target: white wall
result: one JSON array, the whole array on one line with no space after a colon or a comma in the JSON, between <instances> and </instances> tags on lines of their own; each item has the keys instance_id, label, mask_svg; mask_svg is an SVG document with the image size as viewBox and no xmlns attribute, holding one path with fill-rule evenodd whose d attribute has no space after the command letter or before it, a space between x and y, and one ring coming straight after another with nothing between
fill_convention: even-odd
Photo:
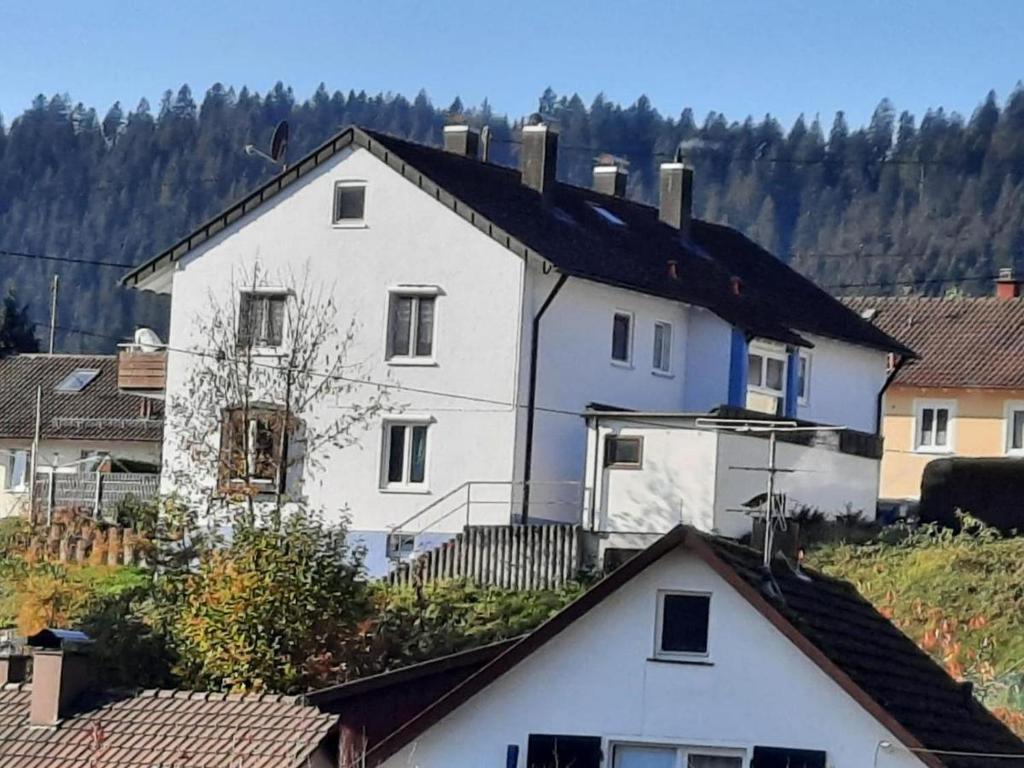
<instances>
[{"instance_id":1,"label":"white wall","mask_svg":"<svg viewBox=\"0 0 1024 768\"><path fill-rule=\"evenodd\" d=\"M747 765L755 745L826 750L832 768L907 768L923 765L912 753L900 750L876 752L880 740L898 744L896 739L706 565L681 549L661 559L551 641L384 763L385 768L474 768L504 765L507 744L519 744L519 766L525 766L529 733L599 735L608 743L616 740L733 748L743 751ZM659 588L712 593L709 639L710 665L690 665L653 661L656 601Z\"/></svg>"},{"instance_id":2,"label":"white wall","mask_svg":"<svg viewBox=\"0 0 1024 768\"><path fill-rule=\"evenodd\" d=\"M690 310L688 343L686 354L685 380L687 385L684 395L683 410L691 412L706 412L718 406L728 404L732 326L707 309L695 307Z\"/></svg>"},{"instance_id":3,"label":"white wall","mask_svg":"<svg viewBox=\"0 0 1024 768\"><path fill-rule=\"evenodd\" d=\"M257 259L271 283L290 269L301 275L307 262L316 282L333 291L342 334L353 317L358 324L348 360L361 364L357 374L376 381L491 400L498 404L404 391L392 393L391 402L404 414L433 418L428 440L427 487L423 493L391 493L380 490L382 427L379 421L359 435L359 444L330 455L326 469L306 480L303 489L311 503L336 519L348 508L353 531L381 533L467 480L511 478L520 317L522 261L364 150L343 151L315 173L189 255L180 264L174 276L169 343L172 348L203 348L194 323L214 302L238 301L231 291L232 273L242 283ZM436 301L435 366L425 367L390 366L385 360L387 287L402 284L437 285L444 291ZM334 182L355 179L367 181L365 228L338 228L331 223ZM168 401L184 393L195 357L171 351L168 368ZM168 467L189 467L188 456L176 442L170 416L164 453ZM303 417L319 423L335 419L350 401L327 405ZM457 513L438 525L456 531L464 520ZM358 388L351 398L364 403L373 388ZM212 472L205 470L202 482L213 485Z\"/></svg>"},{"instance_id":4,"label":"white wall","mask_svg":"<svg viewBox=\"0 0 1024 768\"><path fill-rule=\"evenodd\" d=\"M878 397L887 375L887 353L816 336L807 336L815 346L811 351L811 383L807 405L798 405L797 414L798 418L829 424L846 426L857 430L874 433L877 427L876 420Z\"/></svg>"}]
</instances>

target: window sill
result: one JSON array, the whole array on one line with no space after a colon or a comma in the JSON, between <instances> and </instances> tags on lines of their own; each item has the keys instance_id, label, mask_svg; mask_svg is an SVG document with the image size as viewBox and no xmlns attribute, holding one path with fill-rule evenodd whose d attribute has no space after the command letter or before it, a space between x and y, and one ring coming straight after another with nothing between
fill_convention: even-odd
<instances>
[{"instance_id":1,"label":"window sill","mask_svg":"<svg viewBox=\"0 0 1024 768\"><path fill-rule=\"evenodd\" d=\"M431 492L429 488L420 488L396 486L391 486L389 487L381 487L378 489L380 493L388 494L407 495L429 495Z\"/></svg>"},{"instance_id":2,"label":"window sill","mask_svg":"<svg viewBox=\"0 0 1024 768\"><path fill-rule=\"evenodd\" d=\"M668 379L674 379L675 375L672 371L664 371L656 369L652 369L651 374L657 377Z\"/></svg>"},{"instance_id":3,"label":"window sill","mask_svg":"<svg viewBox=\"0 0 1024 768\"><path fill-rule=\"evenodd\" d=\"M354 220L350 221L338 221L332 222L332 228L337 229L369 229L368 224L362 220Z\"/></svg>"},{"instance_id":4,"label":"window sill","mask_svg":"<svg viewBox=\"0 0 1024 768\"><path fill-rule=\"evenodd\" d=\"M610 362L612 366L623 369L632 370L634 367L632 363L628 361L621 361L613 359Z\"/></svg>"},{"instance_id":5,"label":"window sill","mask_svg":"<svg viewBox=\"0 0 1024 768\"><path fill-rule=\"evenodd\" d=\"M386 360L387 365L398 367L438 367L439 363L434 358L430 357L417 358L415 357L395 357Z\"/></svg>"},{"instance_id":6,"label":"window sill","mask_svg":"<svg viewBox=\"0 0 1024 768\"><path fill-rule=\"evenodd\" d=\"M287 352L283 347L263 346L253 346L249 352L252 358L266 358L270 357L279 358L285 356ZM241 347L237 351L240 355L244 355L247 351L245 347Z\"/></svg>"},{"instance_id":7,"label":"window sill","mask_svg":"<svg viewBox=\"0 0 1024 768\"><path fill-rule=\"evenodd\" d=\"M914 447L914 452L918 454L931 455L952 455L956 452L952 448L944 447L946 448Z\"/></svg>"},{"instance_id":8,"label":"window sill","mask_svg":"<svg viewBox=\"0 0 1024 768\"><path fill-rule=\"evenodd\" d=\"M647 659L648 662L672 664L688 666L692 666L713 667L715 663L705 658L680 658L662 657L654 656Z\"/></svg>"}]
</instances>

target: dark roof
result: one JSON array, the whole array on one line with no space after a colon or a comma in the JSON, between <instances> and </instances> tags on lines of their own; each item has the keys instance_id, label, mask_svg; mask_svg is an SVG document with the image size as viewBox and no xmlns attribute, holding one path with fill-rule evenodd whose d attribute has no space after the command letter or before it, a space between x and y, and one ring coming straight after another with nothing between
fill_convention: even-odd
<instances>
[{"instance_id":1,"label":"dark roof","mask_svg":"<svg viewBox=\"0 0 1024 768\"><path fill-rule=\"evenodd\" d=\"M160 401L146 400L139 396L122 393L117 389L117 358L111 356L25 354L0 359L0 438L32 439L35 427L37 386L42 386L41 439L119 440L160 442L161 438L163 405ZM56 387L70 374L79 369L95 369L100 373L79 392L71 393L57 392Z\"/></svg>"},{"instance_id":2,"label":"dark roof","mask_svg":"<svg viewBox=\"0 0 1024 768\"><path fill-rule=\"evenodd\" d=\"M782 598L768 596L764 587L765 577L758 552L725 539L702 534L687 526L679 526L631 559L530 634L369 750L366 765L377 765L417 738L420 734L500 677L666 554L682 545L690 549L729 583L758 611L908 748L926 750L918 753L928 765L970 768L993 764L992 760L949 755L944 752L1024 753L1024 743L971 696L968 690L954 680L847 583L810 571L798 577L785 563L775 562L772 573Z\"/></svg>"},{"instance_id":3,"label":"dark roof","mask_svg":"<svg viewBox=\"0 0 1024 768\"><path fill-rule=\"evenodd\" d=\"M300 703L296 698L277 695L197 693L156 689L125 697L105 696L89 702L55 728L30 727L28 723L31 684L0 686L0 763L6 768L89 768L94 765L144 768L162 766L205 766L227 768L242 764L247 768L283 768L304 766L335 726L336 717Z\"/></svg>"},{"instance_id":4,"label":"dark roof","mask_svg":"<svg viewBox=\"0 0 1024 768\"><path fill-rule=\"evenodd\" d=\"M883 350L906 352L898 344L742 234L731 228L695 220L690 241L684 243L677 230L659 221L656 208L557 182L548 205L536 192L521 183L519 171L359 128L349 128L336 135L297 163L125 277L123 283L133 285L163 269L241 217L249 213L353 142L366 148L499 242L521 255L531 251L542 256L563 273L708 308L727 321L751 333L792 344L809 345L800 332L817 334ZM599 205L623 222L621 226L600 215L592 206ZM678 280L669 276L669 261L676 261ZM738 297L732 290L734 276L740 278L741 291Z\"/></svg>"},{"instance_id":5,"label":"dark roof","mask_svg":"<svg viewBox=\"0 0 1024 768\"><path fill-rule=\"evenodd\" d=\"M902 366L893 379L895 384L924 387L956 387L1024 388L1024 298L975 297L940 298L915 296L911 297L853 297L843 300L856 313L867 313L878 328L915 350L919 358Z\"/></svg>"}]
</instances>

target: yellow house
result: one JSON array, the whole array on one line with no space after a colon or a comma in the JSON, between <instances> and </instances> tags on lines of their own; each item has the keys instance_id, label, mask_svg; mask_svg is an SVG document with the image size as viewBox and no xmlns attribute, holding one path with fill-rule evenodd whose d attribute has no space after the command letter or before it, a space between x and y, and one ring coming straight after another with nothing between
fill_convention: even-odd
<instances>
[{"instance_id":1,"label":"yellow house","mask_svg":"<svg viewBox=\"0 0 1024 768\"><path fill-rule=\"evenodd\" d=\"M917 500L920 496L922 474L927 463L944 456L990 457L1024 455L1024 299L1020 298L1020 284L1009 270L1001 271L994 296L969 298L897 297L858 297L845 300L849 306L919 355L918 360L894 360L889 381L883 395L881 432L884 442L879 494L883 500Z\"/></svg>"}]
</instances>

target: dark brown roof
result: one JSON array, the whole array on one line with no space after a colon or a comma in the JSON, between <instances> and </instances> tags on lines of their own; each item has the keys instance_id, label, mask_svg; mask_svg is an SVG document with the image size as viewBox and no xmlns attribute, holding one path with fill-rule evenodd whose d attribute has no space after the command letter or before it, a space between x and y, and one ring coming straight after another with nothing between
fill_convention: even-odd
<instances>
[{"instance_id":1,"label":"dark brown roof","mask_svg":"<svg viewBox=\"0 0 1024 768\"><path fill-rule=\"evenodd\" d=\"M916 352L919 359L907 362L895 375L893 383L906 386L933 387L1024 388L1024 298L1002 299L995 297L965 298L903 297L852 297L844 300L848 307L860 314L869 315L876 326Z\"/></svg>"},{"instance_id":2,"label":"dark brown roof","mask_svg":"<svg viewBox=\"0 0 1024 768\"><path fill-rule=\"evenodd\" d=\"M353 142L367 149L510 250L522 255L531 251L542 256L563 273L708 308L727 321L751 333L788 343L808 345L799 333L812 333L889 351L904 351L898 344L742 234L730 228L701 221L694 222L691 241L683 242L677 230L659 222L655 208L558 182L549 205L537 193L520 183L520 172L360 128L349 128L336 135L291 167L125 277L123 283L133 285L163 269L230 224L249 213ZM623 221L620 226L598 213L593 206L598 205ZM731 289L733 277L740 277L741 295L736 296ZM668 261L676 261L678 279L670 278Z\"/></svg>"},{"instance_id":3,"label":"dark brown roof","mask_svg":"<svg viewBox=\"0 0 1024 768\"><path fill-rule=\"evenodd\" d=\"M28 725L31 685L9 685L0 689L0 764L5 768L91 768L97 766L144 768L167 766L222 768L288 768L308 765L306 760L334 728L336 717L301 704L295 697L159 691L149 691L122 698L110 698L63 721L58 728L33 728Z\"/></svg>"},{"instance_id":4,"label":"dark brown roof","mask_svg":"<svg viewBox=\"0 0 1024 768\"><path fill-rule=\"evenodd\" d=\"M675 547L685 546L704 560L758 611L895 736L930 765L969 768L998 764L1001 760L951 755L947 752L979 752L1023 755L1024 743L884 617L850 585L815 572L799 576L783 563L774 564L773 577L782 597L767 596L759 552L680 525L597 584L540 627L373 747L367 755L367 765L378 765L531 654Z\"/></svg>"},{"instance_id":5,"label":"dark brown roof","mask_svg":"<svg viewBox=\"0 0 1024 768\"><path fill-rule=\"evenodd\" d=\"M32 439L34 433L37 385L42 387L41 438L48 439L119 440L160 442L162 434L162 403L123 393L117 389L117 358L112 356L24 354L0 359L0 438ZM56 388L66 377L77 369L96 369L100 372L80 393L57 393ZM149 404L153 409L150 416L144 416L143 406Z\"/></svg>"}]
</instances>

